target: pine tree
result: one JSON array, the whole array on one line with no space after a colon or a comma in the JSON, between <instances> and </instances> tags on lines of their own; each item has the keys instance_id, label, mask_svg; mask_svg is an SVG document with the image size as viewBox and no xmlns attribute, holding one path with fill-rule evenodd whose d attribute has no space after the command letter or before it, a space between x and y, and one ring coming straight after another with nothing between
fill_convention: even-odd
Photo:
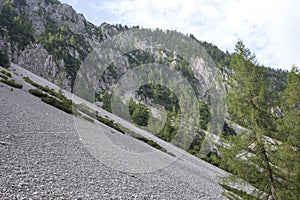
<instances>
[{"instance_id":1,"label":"pine tree","mask_svg":"<svg viewBox=\"0 0 300 200\"><path fill-rule=\"evenodd\" d=\"M235 52L232 58L230 66L233 71L233 73L229 82L230 88L227 99L228 105L228 110L231 120L248 129L244 133L236 136L229 136L227 142L230 146L221 150L222 156L222 166L227 169L233 174L226 178L223 187L228 190L228 186L240 179L242 179L256 188L253 192L252 196L260 197L265 196L264 198L273 200L277 199L275 180L273 172L273 168L270 162L269 146L266 141L267 135L272 135L272 130L274 119L271 114L270 109L272 103L269 98L271 96L268 85L261 72L259 67L257 67L257 62L254 54L239 40L236 45ZM251 199L249 195L243 194L242 198ZM225 195L235 198L231 192Z\"/></svg>"}]
</instances>

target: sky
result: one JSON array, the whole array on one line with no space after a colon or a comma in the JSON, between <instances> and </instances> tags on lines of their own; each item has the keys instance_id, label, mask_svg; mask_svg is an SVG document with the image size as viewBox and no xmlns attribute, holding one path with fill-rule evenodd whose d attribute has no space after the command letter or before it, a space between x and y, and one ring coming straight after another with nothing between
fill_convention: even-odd
<instances>
[{"instance_id":1,"label":"sky","mask_svg":"<svg viewBox=\"0 0 300 200\"><path fill-rule=\"evenodd\" d=\"M193 34L198 40L210 42L214 44L224 51L233 52L235 44L238 40L242 40L251 51L256 54L258 62L267 67L278 68L290 70L293 65L300 67L300 0L96 0L61 0L61 2L70 4L77 12L84 14L86 19L96 25L106 22L112 24L119 24L131 26L136 25L145 28L159 28L163 29L176 30L185 34Z\"/></svg>"}]
</instances>

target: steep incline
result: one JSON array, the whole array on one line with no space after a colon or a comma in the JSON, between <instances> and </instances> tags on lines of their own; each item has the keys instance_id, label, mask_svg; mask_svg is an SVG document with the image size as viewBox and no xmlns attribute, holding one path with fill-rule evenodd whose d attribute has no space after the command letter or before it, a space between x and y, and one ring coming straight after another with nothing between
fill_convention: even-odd
<instances>
[{"instance_id":1,"label":"steep incline","mask_svg":"<svg viewBox=\"0 0 300 200\"><path fill-rule=\"evenodd\" d=\"M102 125L101 132L99 126L76 118L41 102L38 98L29 95L26 90L31 86L24 84L23 90L13 89L1 83L0 92L1 109L0 118L0 157L0 199L107 199L224 199L220 194L222 189L217 183L216 176L225 174L221 170L194 157L182 151L180 155L172 164L153 172L145 173L135 173L123 172L116 170L107 163L94 157L80 139L75 124L80 123L89 133L105 138L110 138L114 144L120 143L119 147L128 147L133 151L143 152L156 151L156 155L162 160L166 159L170 156L151 147L146 144L127 135L116 132L106 126ZM113 154L117 149L113 147L106 147L107 154ZM140 167L149 168L149 163L139 162ZM134 168L133 164L123 158L123 162ZM21 73L17 71L18 76L13 74L14 79L22 77Z\"/></svg>"}]
</instances>

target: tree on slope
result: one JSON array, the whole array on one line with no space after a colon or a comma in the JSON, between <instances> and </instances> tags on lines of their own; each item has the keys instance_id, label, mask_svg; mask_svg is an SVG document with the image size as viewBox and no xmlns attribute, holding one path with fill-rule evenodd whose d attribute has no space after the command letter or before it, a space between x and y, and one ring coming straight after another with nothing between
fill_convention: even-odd
<instances>
[{"instance_id":1,"label":"tree on slope","mask_svg":"<svg viewBox=\"0 0 300 200\"><path fill-rule=\"evenodd\" d=\"M281 101L282 117L278 121L278 138L280 138L280 143L278 143L275 151L275 155L272 159L272 162L277 166L276 171L277 172L280 185L278 192L278 197L281 199L285 199L296 200L300 199L300 70L294 66L291 71L288 75L286 87L281 95Z\"/></svg>"},{"instance_id":2,"label":"tree on slope","mask_svg":"<svg viewBox=\"0 0 300 200\"><path fill-rule=\"evenodd\" d=\"M267 82L257 65L255 55L240 41L238 41L235 48L235 52L231 60L231 67L233 73L229 81L230 89L227 99L228 105L228 110L231 120L249 129L242 134L227 137L229 146L221 150L222 158L222 166L228 169L233 175L228 176L223 185L226 190L230 184L236 181L242 179L256 188L252 195L243 194L239 194L242 198L249 199L255 196L255 198L262 198L275 200L277 197L276 191L277 191L273 170L273 166L270 162L270 146L266 140L266 136L273 135L272 131L274 126L274 119L271 113L271 109L273 105L272 95ZM230 199L235 199L237 193L233 194L232 191L226 194Z\"/></svg>"}]
</instances>

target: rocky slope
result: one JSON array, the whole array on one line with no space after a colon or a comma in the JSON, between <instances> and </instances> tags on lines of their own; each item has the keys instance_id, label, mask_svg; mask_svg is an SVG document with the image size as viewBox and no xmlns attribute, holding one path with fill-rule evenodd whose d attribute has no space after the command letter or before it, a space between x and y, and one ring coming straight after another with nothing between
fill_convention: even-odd
<instances>
[{"instance_id":1,"label":"rocky slope","mask_svg":"<svg viewBox=\"0 0 300 200\"><path fill-rule=\"evenodd\" d=\"M33 86L22 81L22 77L27 76L43 85L48 85L51 89L53 85L41 78L34 75L12 64L10 71L14 80L23 84L23 88L18 90L0 82L0 100L1 104L0 121L0 199L129 199L176 199L180 200L199 199L225 199L221 194L222 189L217 182L217 176L225 175L225 172L169 144L169 148L180 151L174 159L169 155L155 149L125 134L120 133L102 124L93 124L87 121L76 118L42 102L38 98L30 95L27 90ZM126 154L119 155L121 159L108 159L115 156L120 149L130 152L136 155L134 160L127 159ZM158 161L163 162L169 159L173 159L172 163L158 169L149 171L148 169L156 165ZM97 152L105 152L97 156L88 145L89 141L98 142ZM138 166L142 171L138 172L121 170L118 166L122 165L134 169ZM108 140L118 147L113 148L110 146L100 145L101 141ZM80 123L81 130L90 133L84 136L77 130ZM145 157L150 163L138 159L139 155ZM148 156L155 152L155 161Z\"/></svg>"}]
</instances>

